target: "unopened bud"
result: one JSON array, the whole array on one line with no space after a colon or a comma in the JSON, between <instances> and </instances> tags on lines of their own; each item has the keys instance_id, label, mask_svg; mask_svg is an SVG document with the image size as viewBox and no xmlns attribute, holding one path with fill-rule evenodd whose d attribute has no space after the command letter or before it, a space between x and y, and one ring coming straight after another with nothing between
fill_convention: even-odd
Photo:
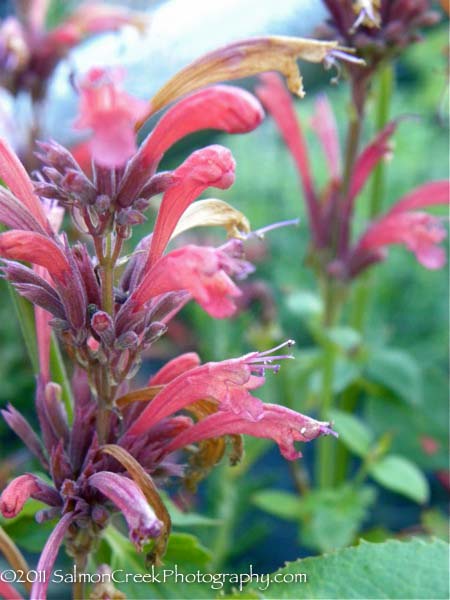
<instances>
[{"instance_id":1,"label":"unopened bud","mask_svg":"<svg viewBox=\"0 0 450 600\"><path fill-rule=\"evenodd\" d=\"M139 341L139 337L134 331L129 331L119 336L115 343L115 347L119 350L123 350L133 348L137 346Z\"/></svg>"},{"instance_id":2,"label":"unopened bud","mask_svg":"<svg viewBox=\"0 0 450 600\"><path fill-rule=\"evenodd\" d=\"M100 213L104 213L105 212L109 209L111 204L111 200L110 197L105 194L98 195L95 201L95 206L96 210Z\"/></svg>"},{"instance_id":3,"label":"unopened bud","mask_svg":"<svg viewBox=\"0 0 450 600\"><path fill-rule=\"evenodd\" d=\"M91 323L92 328L98 335L102 335L106 332L113 330L113 322L109 314L103 311L98 311L92 316Z\"/></svg>"}]
</instances>

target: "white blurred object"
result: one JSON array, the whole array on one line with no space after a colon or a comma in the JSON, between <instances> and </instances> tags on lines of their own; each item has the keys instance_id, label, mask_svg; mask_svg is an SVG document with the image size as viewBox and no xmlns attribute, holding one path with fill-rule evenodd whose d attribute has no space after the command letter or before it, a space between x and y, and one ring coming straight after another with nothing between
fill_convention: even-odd
<instances>
[{"instance_id":1,"label":"white blurred object","mask_svg":"<svg viewBox=\"0 0 450 600\"><path fill-rule=\"evenodd\" d=\"M169 0L151 11L150 29L143 35L131 27L124 27L120 32L101 35L85 43L70 54L69 58L58 67L49 90L47 109L45 113L45 134L64 143L74 139L72 124L76 110L76 96L69 83L70 73L83 73L94 66L124 66L128 74L126 85L127 91L146 100L171 76L181 68L204 53L238 39L267 34L308 35L323 18L325 13L321 3L307 0L216 0Z\"/></svg>"}]
</instances>

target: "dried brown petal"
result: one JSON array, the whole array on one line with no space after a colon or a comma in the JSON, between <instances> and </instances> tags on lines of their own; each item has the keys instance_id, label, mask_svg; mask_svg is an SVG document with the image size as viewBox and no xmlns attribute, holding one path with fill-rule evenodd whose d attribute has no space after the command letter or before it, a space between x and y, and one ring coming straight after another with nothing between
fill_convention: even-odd
<instances>
[{"instance_id":1,"label":"dried brown petal","mask_svg":"<svg viewBox=\"0 0 450 600\"><path fill-rule=\"evenodd\" d=\"M151 554L150 560L157 565L161 565L161 559L165 553L171 528L171 521L170 516L159 494L158 490L150 476L133 456L123 448L114 444L109 444L101 447L100 451L112 456L124 467L131 477L141 490L154 511L159 520L163 522L163 529L161 535L155 539L154 548Z\"/></svg>"},{"instance_id":2,"label":"dried brown petal","mask_svg":"<svg viewBox=\"0 0 450 600\"><path fill-rule=\"evenodd\" d=\"M289 90L301 97L305 96L301 76L296 60L300 59L316 63L323 61L332 50L340 49L337 41L324 41L284 36L266 36L238 41L206 54L180 71L165 84L151 100L148 115L136 125L140 127L149 116L175 100L197 89L213 83L238 79L269 71L278 71L285 76Z\"/></svg>"}]
</instances>

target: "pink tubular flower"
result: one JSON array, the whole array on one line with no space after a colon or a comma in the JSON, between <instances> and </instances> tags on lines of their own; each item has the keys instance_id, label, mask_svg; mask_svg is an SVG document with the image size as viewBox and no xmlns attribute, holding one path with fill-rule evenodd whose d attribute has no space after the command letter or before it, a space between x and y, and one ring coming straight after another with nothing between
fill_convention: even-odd
<instances>
[{"instance_id":1,"label":"pink tubular flower","mask_svg":"<svg viewBox=\"0 0 450 600\"><path fill-rule=\"evenodd\" d=\"M34 191L33 185L23 166L15 154L5 140L0 139L0 177L18 200L31 214L39 225L45 230L49 230L48 222L40 202Z\"/></svg>"},{"instance_id":2,"label":"pink tubular flower","mask_svg":"<svg viewBox=\"0 0 450 600\"><path fill-rule=\"evenodd\" d=\"M242 272L242 261L231 256L224 250L217 248L188 245L179 249L172 251L157 261L154 266L147 271L139 285L130 297L130 302L139 309L150 299L165 293L180 290L187 290L198 303L213 317L222 318L232 315L236 308L233 298L240 296L241 292L228 275Z\"/></svg>"},{"instance_id":3,"label":"pink tubular flower","mask_svg":"<svg viewBox=\"0 0 450 600\"><path fill-rule=\"evenodd\" d=\"M130 538L138 550L142 550L143 544L150 538L154 538L159 536L162 530L163 524L156 516L153 510L148 503L143 493L134 481L122 475L111 472L104 471L95 473L89 477L88 483L95 488L115 504L122 513L127 521L130 532Z\"/></svg>"},{"instance_id":4,"label":"pink tubular flower","mask_svg":"<svg viewBox=\"0 0 450 600\"><path fill-rule=\"evenodd\" d=\"M364 254L379 253L380 249L392 244L401 244L416 255L417 260L428 269L439 269L446 263L445 250L437 245L446 238L446 232L439 218L417 210L428 206L449 204L449 181L433 181L417 188L407 194L394 204L388 212L378 220L371 224L362 236L355 248L353 258L356 261L362 257L357 254Z\"/></svg>"},{"instance_id":5,"label":"pink tubular flower","mask_svg":"<svg viewBox=\"0 0 450 600\"><path fill-rule=\"evenodd\" d=\"M144 410L127 431L127 437L143 434L162 420L198 401L207 398L216 402L217 410L197 423L178 434L164 449L164 453L169 453L186 445L210 438L235 434L246 434L258 437L273 439L278 443L284 456L292 460L302 455L293 448L294 441L309 441L320 435L333 433L329 428L329 423L322 423L280 406L264 403L250 394L249 390L259 387L264 383L264 374L267 369L277 371L280 366L273 361L291 357L288 355L272 355L276 351L286 345L290 346L294 342L288 342L272 350L260 353L254 352L239 358L216 363L208 363L190 369L171 380Z\"/></svg>"},{"instance_id":6,"label":"pink tubular flower","mask_svg":"<svg viewBox=\"0 0 450 600\"><path fill-rule=\"evenodd\" d=\"M180 355L167 363L154 375L149 380L148 384L153 386L166 384L185 372L200 365L200 359L197 353L191 352Z\"/></svg>"},{"instance_id":7,"label":"pink tubular flower","mask_svg":"<svg viewBox=\"0 0 450 600\"><path fill-rule=\"evenodd\" d=\"M229 411L219 410L181 433L173 439L165 449L166 452L171 452L186 446L200 441L225 435L244 434L259 438L272 439L277 443L284 458L288 460L295 460L301 457L302 453L295 448L294 442L308 442L322 435L337 435L331 430L329 422L321 422L279 405L261 403L261 413L257 420L252 420L242 414Z\"/></svg>"},{"instance_id":8,"label":"pink tubular flower","mask_svg":"<svg viewBox=\"0 0 450 600\"><path fill-rule=\"evenodd\" d=\"M74 519L74 515L70 512L62 516L53 530L48 539L40 556L38 564L36 568L38 572L45 573L45 577L38 577L33 585L29 600L42 600L47 598L47 591L49 583L51 579L51 573L57 557L58 552L68 529Z\"/></svg>"},{"instance_id":9,"label":"pink tubular flower","mask_svg":"<svg viewBox=\"0 0 450 600\"><path fill-rule=\"evenodd\" d=\"M155 171L162 157L169 147L188 134L205 129L217 129L231 134L246 133L256 128L261 122L264 116L263 110L256 98L247 92L231 86L216 85L189 95L172 106L160 119L154 129L142 144L136 155L129 164L119 190L118 203L123 206L128 205Z\"/></svg>"},{"instance_id":10,"label":"pink tubular flower","mask_svg":"<svg viewBox=\"0 0 450 600\"><path fill-rule=\"evenodd\" d=\"M181 216L188 206L208 187L216 187L224 190L234 183L235 162L229 150L219 145L214 145L196 151L189 156L184 163L173 172L169 189L165 193L158 214L151 242L148 260L145 268L150 268L161 256Z\"/></svg>"},{"instance_id":11,"label":"pink tubular flower","mask_svg":"<svg viewBox=\"0 0 450 600\"><path fill-rule=\"evenodd\" d=\"M388 212L368 228L359 241L352 242L351 230L355 201L376 167L391 151L389 140L397 128L398 120L390 123L362 150L356 160L347 191L344 184L336 124L330 105L321 97L316 104L316 111L313 121L313 127L321 142L328 163L329 181L322 194L317 192L310 176L307 149L297 119L292 100L280 78L273 74L262 76L262 85L257 88L257 94L271 113L297 165L308 209L314 245L316 252L315 261L325 261L320 266L328 275L344 279L356 276L365 268L385 258L384 247L391 244L403 244L414 253L421 264L430 269L441 268L445 262L445 252L437 246L445 237L445 232L438 218L416 210L435 205L449 203L449 181L430 182L410 192L392 206ZM319 251L327 249L322 259Z\"/></svg>"},{"instance_id":12,"label":"pink tubular flower","mask_svg":"<svg viewBox=\"0 0 450 600\"><path fill-rule=\"evenodd\" d=\"M59 505L59 497L53 488L50 488L45 482L35 475L29 474L24 474L12 480L2 493L0 499L0 511L5 518L12 518L18 515L21 511L25 503L29 498L33 498L55 506Z\"/></svg>"},{"instance_id":13,"label":"pink tubular flower","mask_svg":"<svg viewBox=\"0 0 450 600\"><path fill-rule=\"evenodd\" d=\"M2 572L0 570L0 598L7 600L23 600L23 596L10 584L5 581L5 577L2 576Z\"/></svg>"},{"instance_id":14,"label":"pink tubular flower","mask_svg":"<svg viewBox=\"0 0 450 600\"><path fill-rule=\"evenodd\" d=\"M11 230L0 234L0 257L16 260L24 260L46 268L52 277L57 281L63 284L70 278L71 269L67 259L59 246L50 238L38 233L27 231Z\"/></svg>"},{"instance_id":15,"label":"pink tubular flower","mask_svg":"<svg viewBox=\"0 0 450 600\"><path fill-rule=\"evenodd\" d=\"M95 68L90 70L80 84L80 98L79 115L74 125L78 129L91 129L94 133L90 141L92 157L97 164L111 168L123 166L131 156L135 153L137 148L134 128L136 123L145 112L147 106L146 102L139 100L123 91L120 87L124 72Z\"/></svg>"}]
</instances>

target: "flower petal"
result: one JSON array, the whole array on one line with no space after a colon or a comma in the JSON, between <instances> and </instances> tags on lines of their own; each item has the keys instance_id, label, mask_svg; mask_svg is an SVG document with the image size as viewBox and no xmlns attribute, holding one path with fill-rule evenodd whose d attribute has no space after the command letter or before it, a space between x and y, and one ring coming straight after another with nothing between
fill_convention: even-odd
<instances>
[{"instance_id":1,"label":"flower petal","mask_svg":"<svg viewBox=\"0 0 450 600\"><path fill-rule=\"evenodd\" d=\"M58 281L63 282L70 276L70 266L64 254L58 245L50 238L39 233L28 231L12 230L0 234L0 256L14 260L22 260L36 264L46 268L52 277Z\"/></svg>"},{"instance_id":2,"label":"flower petal","mask_svg":"<svg viewBox=\"0 0 450 600\"><path fill-rule=\"evenodd\" d=\"M200 200L190 205L184 212L179 220L175 229L172 234L171 239L192 228L203 226L221 226L225 228L229 237L236 238L245 238L250 233L251 229L249 222L245 215L224 201L217 199L207 199L205 200Z\"/></svg>"},{"instance_id":3,"label":"flower petal","mask_svg":"<svg viewBox=\"0 0 450 600\"><path fill-rule=\"evenodd\" d=\"M45 573L45 577L38 577L33 585L30 597L30 600L45 600L49 583L51 580L51 574L60 547L64 539L66 533L70 525L74 518L72 513L66 513L57 524L48 539L40 556L36 570L40 573Z\"/></svg>"},{"instance_id":4,"label":"flower petal","mask_svg":"<svg viewBox=\"0 0 450 600\"><path fill-rule=\"evenodd\" d=\"M257 38L247 39L232 43L204 55L180 71L161 88L151 100L148 115L138 124L140 125L152 114L177 99L197 89L213 83L238 79L270 71L278 71L286 77L290 91L302 97L304 93L301 76L296 61L300 59L316 63L321 62L326 59L330 52L339 48L338 42L332 41L328 42L284 36L268 36Z\"/></svg>"},{"instance_id":5,"label":"flower petal","mask_svg":"<svg viewBox=\"0 0 450 600\"><path fill-rule=\"evenodd\" d=\"M167 111L160 119L151 133L142 144L136 155L129 164L118 194L118 203L123 206L129 204L155 171L164 153L176 142L190 133L205 129L217 129L231 134L244 133L251 131L260 124L264 116L263 110L256 98L248 92L232 86L225 86L217 85L192 94L178 102Z\"/></svg>"},{"instance_id":6,"label":"flower petal","mask_svg":"<svg viewBox=\"0 0 450 600\"><path fill-rule=\"evenodd\" d=\"M297 116L291 95L278 75L270 73L260 77L261 84L256 88L256 92L265 107L273 117L283 139L294 159L303 189L310 216L313 233L317 236L320 226L319 209L311 175L307 148L299 120Z\"/></svg>"},{"instance_id":7,"label":"flower petal","mask_svg":"<svg viewBox=\"0 0 450 600\"><path fill-rule=\"evenodd\" d=\"M173 172L173 183L165 193L159 209L150 246L149 255L145 269L151 267L161 256L181 216L189 205L208 187L214 187L225 189L231 186L234 181L235 162L229 150L219 145L213 145L193 152L180 167Z\"/></svg>"},{"instance_id":8,"label":"flower petal","mask_svg":"<svg viewBox=\"0 0 450 600\"><path fill-rule=\"evenodd\" d=\"M328 165L331 176L336 181L340 179L341 175L341 152L336 121L334 113L329 101L325 94L321 94L315 102L315 111L311 123L321 143Z\"/></svg>"},{"instance_id":9,"label":"flower petal","mask_svg":"<svg viewBox=\"0 0 450 600\"><path fill-rule=\"evenodd\" d=\"M170 452L203 440L230 434L244 434L259 438L272 439L277 443L284 458L294 460L302 456L301 452L297 451L294 445L295 441L308 442L322 435L336 434L330 429L330 423L317 421L283 406L261 403L262 413L258 420L252 420L243 414L220 410L203 419L193 426L187 429L174 438L164 450Z\"/></svg>"},{"instance_id":10,"label":"flower petal","mask_svg":"<svg viewBox=\"0 0 450 600\"><path fill-rule=\"evenodd\" d=\"M80 96L79 115L73 126L77 129L93 129L93 136L90 143L93 160L98 164L109 168L113 168L124 165L137 149L134 128L136 122L145 110L146 103L128 94L121 89L121 82L125 74L119 69L109 71L99 68L95 68L90 70L79 84Z\"/></svg>"},{"instance_id":11,"label":"flower petal","mask_svg":"<svg viewBox=\"0 0 450 600\"><path fill-rule=\"evenodd\" d=\"M412 190L397 201L391 208L388 214L392 215L405 211L409 211L436 205L448 205L450 202L450 182L447 180L442 180L438 181L431 181Z\"/></svg>"},{"instance_id":12,"label":"flower petal","mask_svg":"<svg viewBox=\"0 0 450 600\"><path fill-rule=\"evenodd\" d=\"M197 353L193 352L185 353L169 361L149 379L148 386L154 386L163 385L168 383L180 375L200 365L200 359Z\"/></svg>"},{"instance_id":13,"label":"flower petal","mask_svg":"<svg viewBox=\"0 0 450 600\"><path fill-rule=\"evenodd\" d=\"M401 244L414 253L418 261L428 269L440 269L446 262L445 251L436 246L447 236L439 218L426 213L416 212L401 212L392 214L388 214L370 226L360 240L355 251L355 255L362 251L370 252L391 244Z\"/></svg>"},{"instance_id":14,"label":"flower petal","mask_svg":"<svg viewBox=\"0 0 450 600\"><path fill-rule=\"evenodd\" d=\"M9 145L5 140L0 139L0 177L18 200L28 209L34 218L44 230L49 230L47 220L44 211L38 198L34 192L33 185L25 169Z\"/></svg>"},{"instance_id":15,"label":"flower petal","mask_svg":"<svg viewBox=\"0 0 450 600\"><path fill-rule=\"evenodd\" d=\"M233 273L229 268L229 257L219 250L214 248L189 245L173 251L162 258L146 273L140 284L130 297L130 302L136 304L137 308L143 306L149 299L168 292L179 290L188 290L193 297L208 313L216 318L224 318L233 314L236 308L233 299L241 294L239 289L227 275Z\"/></svg>"},{"instance_id":16,"label":"flower petal","mask_svg":"<svg viewBox=\"0 0 450 600\"><path fill-rule=\"evenodd\" d=\"M142 550L143 544L150 538L158 537L161 532L163 523L156 516L153 510L148 503L143 493L136 483L131 479L122 475L107 471L101 471L89 476L88 483L98 490L105 496L114 503L124 516L128 524L130 531L130 539L135 545L138 550Z\"/></svg>"},{"instance_id":17,"label":"flower petal","mask_svg":"<svg viewBox=\"0 0 450 600\"><path fill-rule=\"evenodd\" d=\"M350 211L354 200L364 186L367 180L377 165L391 150L389 143L390 138L396 130L398 123L397 121L391 121L375 138L361 153L356 160L351 179L350 184L348 202L348 208Z\"/></svg>"},{"instance_id":18,"label":"flower petal","mask_svg":"<svg viewBox=\"0 0 450 600\"><path fill-rule=\"evenodd\" d=\"M38 477L28 473L13 479L3 491L0 498L0 511L5 518L12 518L16 516L20 513L26 501L31 498L44 502L52 506L58 506L60 502L59 494Z\"/></svg>"}]
</instances>

